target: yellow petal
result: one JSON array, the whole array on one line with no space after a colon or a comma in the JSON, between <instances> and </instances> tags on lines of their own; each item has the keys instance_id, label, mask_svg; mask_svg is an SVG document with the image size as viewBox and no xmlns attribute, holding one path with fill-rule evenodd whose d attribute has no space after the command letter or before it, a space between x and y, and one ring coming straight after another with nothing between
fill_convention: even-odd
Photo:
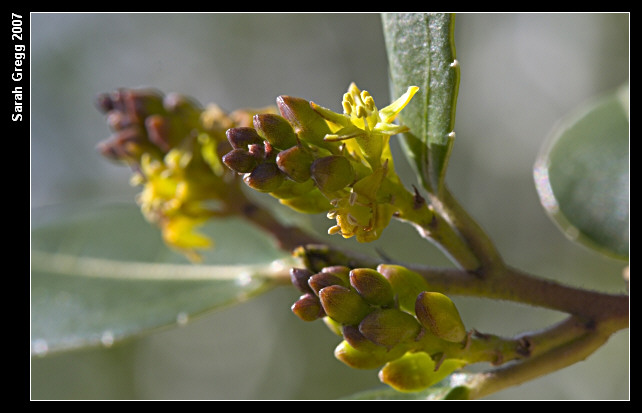
<instances>
[{"instance_id":1,"label":"yellow petal","mask_svg":"<svg viewBox=\"0 0 642 413\"><path fill-rule=\"evenodd\" d=\"M381 121L385 123L389 123L393 121L399 113L410 101L415 94L420 88L415 86L410 86L404 94L392 103L381 110L379 113Z\"/></svg>"}]
</instances>

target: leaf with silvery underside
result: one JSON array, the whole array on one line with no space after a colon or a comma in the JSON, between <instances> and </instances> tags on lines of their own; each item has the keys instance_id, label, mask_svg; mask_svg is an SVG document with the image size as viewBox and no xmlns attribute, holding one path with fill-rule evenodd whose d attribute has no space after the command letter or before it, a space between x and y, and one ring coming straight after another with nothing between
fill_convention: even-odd
<instances>
[{"instance_id":1,"label":"leaf with silvery underside","mask_svg":"<svg viewBox=\"0 0 642 413\"><path fill-rule=\"evenodd\" d=\"M202 313L242 302L253 296L268 291L287 275L287 257L263 234L241 221L236 220L215 222L204 228L218 243L213 249L204 254L203 264L189 264L182 255L168 249L163 243L158 229L145 221L138 209L132 206L112 206L106 207L67 207L54 213L36 210L32 215L31 285L31 334L33 355L43 355L90 346L110 346L121 340L162 328L182 325Z\"/></svg>"}]
</instances>

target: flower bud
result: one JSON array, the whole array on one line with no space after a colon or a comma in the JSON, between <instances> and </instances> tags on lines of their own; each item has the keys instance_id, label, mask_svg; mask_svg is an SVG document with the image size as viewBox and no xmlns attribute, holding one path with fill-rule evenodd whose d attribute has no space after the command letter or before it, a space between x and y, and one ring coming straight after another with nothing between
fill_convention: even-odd
<instances>
[{"instance_id":1,"label":"flower bud","mask_svg":"<svg viewBox=\"0 0 642 413\"><path fill-rule=\"evenodd\" d=\"M312 294L308 293L303 295L292 305L291 309L294 314L304 321L313 321L317 319L325 316L324 311L318 298Z\"/></svg>"},{"instance_id":2,"label":"flower bud","mask_svg":"<svg viewBox=\"0 0 642 413\"><path fill-rule=\"evenodd\" d=\"M282 116L290 123L301 140L316 146L327 149L333 149L331 144L324 141L325 135L331 133L326 121L315 111L310 107L310 102L304 99L288 96L279 96L277 99L277 105Z\"/></svg>"},{"instance_id":3,"label":"flower bud","mask_svg":"<svg viewBox=\"0 0 642 413\"><path fill-rule=\"evenodd\" d=\"M329 273L335 275L340 278L345 282L344 286L348 286L350 283L349 278L350 268L346 266L340 265L335 265L331 266L327 266L321 269L321 273Z\"/></svg>"},{"instance_id":4,"label":"flower bud","mask_svg":"<svg viewBox=\"0 0 642 413\"><path fill-rule=\"evenodd\" d=\"M315 190L303 195L286 199L281 199L280 203L300 212L314 214L327 211L331 206L328 200L315 187Z\"/></svg>"},{"instance_id":5,"label":"flower bud","mask_svg":"<svg viewBox=\"0 0 642 413\"><path fill-rule=\"evenodd\" d=\"M160 115L150 115L145 120L145 126L149 140L154 144L160 148L163 152L167 152L171 149L170 144L169 127L167 119Z\"/></svg>"},{"instance_id":6,"label":"flower bud","mask_svg":"<svg viewBox=\"0 0 642 413\"><path fill-rule=\"evenodd\" d=\"M357 325L371 310L370 306L356 293L347 288L340 285L332 285L319 290L319 298L326 314L337 322L346 325Z\"/></svg>"},{"instance_id":7,"label":"flower bud","mask_svg":"<svg viewBox=\"0 0 642 413\"><path fill-rule=\"evenodd\" d=\"M323 321L326 326L332 332L338 336L342 337L342 325L331 318L327 316L323 316Z\"/></svg>"},{"instance_id":8,"label":"flower bud","mask_svg":"<svg viewBox=\"0 0 642 413\"><path fill-rule=\"evenodd\" d=\"M349 284L339 277L333 274L321 272L310 277L308 281L309 286L318 296L321 289L333 285L339 285L348 288Z\"/></svg>"},{"instance_id":9,"label":"flower bud","mask_svg":"<svg viewBox=\"0 0 642 413\"><path fill-rule=\"evenodd\" d=\"M467 333L458 311L455 305L449 297L437 292L421 292L416 299L415 311L417 318L422 325L437 337L452 342L462 342L466 337Z\"/></svg>"},{"instance_id":10,"label":"flower bud","mask_svg":"<svg viewBox=\"0 0 642 413\"><path fill-rule=\"evenodd\" d=\"M313 274L312 272L306 269L300 268L290 268L290 278L293 285L300 291L304 293L315 293L309 286L308 281Z\"/></svg>"},{"instance_id":11,"label":"flower bud","mask_svg":"<svg viewBox=\"0 0 642 413\"><path fill-rule=\"evenodd\" d=\"M222 162L232 170L238 173L246 173L250 172L257 166L258 162L256 158L250 154L247 150L241 149L234 149L222 157Z\"/></svg>"},{"instance_id":12,"label":"flower bud","mask_svg":"<svg viewBox=\"0 0 642 413\"><path fill-rule=\"evenodd\" d=\"M95 99L94 103L96 107L101 113L106 114L111 111L115 108L114 101L109 93L101 93Z\"/></svg>"},{"instance_id":13,"label":"flower bud","mask_svg":"<svg viewBox=\"0 0 642 413\"><path fill-rule=\"evenodd\" d=\"M246 174L243 179L246 184L253 189L262 192L271 192L275 190L280 186L284 179L284 175L280 171L274 163L262 163L255 167L251 172Z\"/></svg>"},{"instance_id":14,"label":"flower bud","mask_svg":"<svg viewBox=\"0 0 642 413\"><path fill-rule=\"evenodd\" d=\"M420 293L429 289L428 283L418 274L402 266L396 265L382 264L377 267L377 271L381 273L390 283L394 293L397 298L400 308L409 312L414 312L415 308L415 302L417 297Z\"/></svg>"},{"instance_id":15,"label":"flower bud","mask_svg":"<svg viewBox=\"0 0 642 413\"><path fill-rule=\"evenodd\" d=\"M168 93L163 100L163 108L172 114L180 117L186 121L193 122L197 120L202 112L202 109L199 103L187 96L176 93Z\"/></svg>"},{"instance_id":16,"label":"flower bud","mask_svg":"<svg viewBox=\"0 0 642 413\"><path fill-rule=\"evenodd\" d=\"M159 149L155 148L143 139L144 132L135 126L129 128L119 131L108 139L98 144L97 148L104 157L117 161L139 162L143 153L150 152L156 155L161 155Z\"/></svg>"},{"instance_id":17,"label":"flower bud","mask_svg":"<svg viewBox=\"0 0 642 413\"><path fill-rule=\"evenodd\" d=\"M379 344L375 343L364 336L359 330L358 326L346 325L342 327L342 333L344 340L348 343L355 349L362 352L374 353L379 352L386 352L389 350L387 348Z\"/></svg>"},{"instance_id":18,"label":"flower bud","mask_svg":"<svg viewBox=\"0 0 642 413\"><path fill-rule=\"evenodd\" d=\"M241 149L248 150L248 145L258 144L262 144L262 140L254 128L248 127L238 127L226 130L226 135L229 142L234 149Z\"/></svg>"},{"instance_id":19,"label":"flower bud","mask_svg":"<svg viewBox=\"0 0 642 413\"><path fill-rule=\"evenodd\" d=\"M163 100L163 96L159 91L152 89L123 89L118 92L119 98L124 106L122 110L126 111L130 115L141 121L148 115L158 113L164 113Z\"/></svg>"},{"instance_id":20,"label":"flower bud","mask_svg":"<svg viewBox=\"0 0 642 413\"><path fill-rule=\"evenodd\" d=\"M421 330L421 326L413 316L397 309L380 309L372 312L363 319L359 325L359 330L366 338L375 343L390 349L401 343L413 341Z\"/></svg>"},{"instance_id":21,"label":"flower bud","mask_svg":"<svg viewBox=\"0 0 642 413\"><path fill-rule=\"evenodd\" d=\"M340 190L353 183L356 177L354 170L349 160L342 156L338 155L329 156L317 159L311 164L311 175L317 185L322 192L332 192Z\"/></svg>"},{"instance_id":22,"label":"flower bud","mask_svg":"<svg viewBox=\"0 0 642 413\"><path fill-rule=\"evenodd\" d=\"M375 270L368 268L358 268L351 271L349 275L350 279L350 283L361 296L368 302L373 305L384 306L391 306L394 302L394 298L392 286L384 276Z\"/></svg>"},{"instance_id":23,"label":"flower bud","mask_svg":"<svg viewBox=\"0 0 642 413\"><path fill-rule=\"evenodd\" d=\"M446 360L438 366L426 352L408 352L404 356L389 362L379 371L379 379L386 384L401 392L414 392L422 390L435 384L442 380L451 373L466 364L460 360L452 359Z\"/></svg>"},{"instance_id":24,"label":"flower bud","mask_svg":"<svg viewBox=\"0 0 642 413\"><path fill-rule=\"evenodd\" d=\"M297 182L305 182L311 178L310 168L314 160L314 156L301 146L297 145L290 148L279 153L276 158L276 162L279 169L287 175L291 179Z\"/></svg>"},{"instance_id":25,"label":"flower bud","mask_svg":"<svg viewBox=\"0 0 642 413\"><path fill-rule=\"evenodd\" d=\"M284 150L294 146L298 143L296 134L287 120L280 116L272 114L256 114L253 119L254 126L258 134L276 148Z\"/></svg>"},{"instance_id":26,"label":"flower bud","mask_svg":"<svg viewBox=\"0 0 642 413\"><path fill-rule=\"evenodd\" d=\"M389 352L379 352L375 353L360 351L351 346L348 342L344 340L335 348L334 355L339 360L350 367L357 369L374 369L380 367L391 360L399 357L404 353L398 354L393 350Z\"/></svg>"},{"instance_id":27,"label":"flower bud","mask_svg":"<svg viewBox=\"0 0 642 413\"><path fill-rule=\"evenodd\" d=\"M119 111L113 110L108 113L106 121L108 125L112 130L117 131L124 129L135 124L131 120L125 113Z\"/></svg>"}]
</instances>

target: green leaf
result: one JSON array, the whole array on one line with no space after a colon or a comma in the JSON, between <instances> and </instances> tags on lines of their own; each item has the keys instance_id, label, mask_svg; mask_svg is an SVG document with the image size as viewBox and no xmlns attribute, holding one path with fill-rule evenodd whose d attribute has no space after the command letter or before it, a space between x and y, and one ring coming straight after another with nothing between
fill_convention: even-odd
<instances>
[{"instance_id":1,"label":"green leaf","mask_svg":"<svg viewBox=\"0 0 642 413\"><path fill-rule=\"evenodd\" d=\"M32 215L31 298L31 322L32 354L42 355L60 351L98 345L110 346L120 340L163 327L182 325L203 312L238 303L266 291L287 277L288 258L263 234L241 221L216 221L204 229L218 242L213 250L204 255L204 264L189 264L183 256L168 249L162 242L158 229L146 222L137 208L130 206L67 208L61 211L36 211Z\"/></svg>"},{"instance_id":2,"label":"green leaf","mask_svg":"<svg viewBox=\"0 0 642 413\"><path fill-rule=\"evenodd\" d=\"M456 105L460 75L459 65L456 60L454 41L454 15L442 13L384 13L382 19L388 57L392 96L400 96L410 86L417 86L421 89L399 116L400 121L409 127L411 132L404 135L404 149L411 163L415 168L424 187L432 193L438 193L442 187L448 161L454 140L454 129Z\"/></svg>"},{"instance_id":3,"label":"green leaf","mask_svg":"<svg viewBox=\"0 0 642 413\"><path fill-rule=\"evenodd\" d=\"M543 147L534 167L534 178L541 202L549 215L569 239L617 259L627 260L629 253L629 127L628 84L614 92L601 97L583 106L562 120L554 129Z\"/></svg>"}]
</instances>

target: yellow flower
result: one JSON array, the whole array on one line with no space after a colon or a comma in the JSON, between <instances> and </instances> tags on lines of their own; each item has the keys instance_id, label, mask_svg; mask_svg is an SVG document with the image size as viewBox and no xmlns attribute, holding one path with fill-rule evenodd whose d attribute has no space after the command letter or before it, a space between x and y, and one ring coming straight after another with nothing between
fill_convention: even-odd
<instances>
[{"instance_id":1,"label":"yellow flower","mask_svg":"<svg viewBox=\"0 0 642 413\"><path fill-rule=\"evenodd\" d=\"M173 148L162 160L154 159L148 154L144 154L141 159L141 172L136 178L133 183L143 184L143 189L137 199L143 213L147 220L156 224L161 228L164 240L168 245L181 251L191 259L198 261L199 257L194 249L205 249L210 247L212 243L209 238L195 232L195 227L201 226L211 215L211 211L203 207L203 200L199 196L194 183L187 174L188 166L192 158L190 153Z\"/></svg>"},{"instance_id":2,"label":"yellow flower","mask_svg":"<svg viewBox=\"0 0 642 413\"><path fill-rule=\"evenodd\" d=\"M195 231L195 227L199 227L205 223L206 218L198 219L186 216L177 215L165 220L160 224L164 241L169 245L182 251L190 260L198 262L202 259L199 254L195 252L195 249L209 249L212 245L212 241L207 237Z\"/></svg>"},{"instance_id":3,"label":"yellow flower","mask_svg":"<svg viewBox=\"0 0 642 413\"><path fill-rule=\"evenodd\" d=\"M384 162L383 156L387 155L389 136L408 131L407 127L393 123L399 113L410 101L419 88L412 85L403 95L385 108L378 110L372 97L367 91L361 91L354 82L349 87L348 92L344 94L342 104L345 113L340 114L311 102L311 107L333 125L334 132L325 136L325 141L341 141L355 139L356 147L350 142L346 142L346 148L354 154L358 149L374 171Z\"/></svg>"},{"instance_id":4,"label":"yellow flower","mask_svg":"<svg viewBox=\"0 0 642 413\"><path fill-rule=\"evenodd\" d=\"M345 238L356 236L357 242L370 242L379 238L391 219L397 208L390 203L390 199L380 199L379 188L387 170L385 162L374 174L367 176L356 183L353 187L348 197L333 199L330 203L335 207L328 212L328 218L336 220L337 225L330 228L328 234L340 234Z\"/></svg>"}]
</instances>

